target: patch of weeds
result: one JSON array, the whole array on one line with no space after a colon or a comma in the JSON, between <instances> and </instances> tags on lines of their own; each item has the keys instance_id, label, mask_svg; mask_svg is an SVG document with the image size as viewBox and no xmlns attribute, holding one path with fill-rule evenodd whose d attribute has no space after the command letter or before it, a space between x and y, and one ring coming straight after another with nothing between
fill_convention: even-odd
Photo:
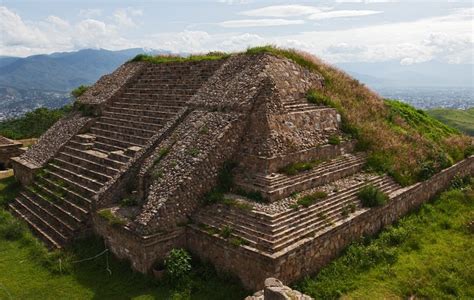
<instances>
[{"instance_id":1,"label":"patch of weeds","mask_svg":"<svg viewBox=\"0 0 474 300\"><path fill-rule=\"evenodd\" d=\"M237 194L252 200L256 202L264 202L265 200L264 196L258 191L247 191L243 189L240 188L233 191Z\"/></svg>"},{"instance_id":2,"label":"patch of weeds","mask_svg":"<svg viewBox=\"0 0 474 300\"><path fill-rule=\"evenodd\" d=\"M200 150L196 148L192 148L188 150L187 153L193 157L195 157L199 155L200 151Z\"/></svg>"},{"instance_id":3,"label":"patch of weeds","mask_svg":"<svg viewBox=\"0 0 474 300\"><path fill-rule=\"evenodd\" d=\"M162 178L164 174L162 170L160 169L156 170L152 173L152 178L155 180L161 179Z\"/></svg>"},{"instance_id":4,"label":"patch of weeds","mask_svg":"<svg viewBox=\"0 0 474 300\"><path fill-rule=\"evenodd\" d=\"M203 223L199 223L198 226L200 228L205 231L210 235L215 235L219 233L219 231L215 228Z\"/></svg>"},{"instance_id":5,"label":"patch of weeds","mask_svg":"<svg viewBox=\"0 0 474 300\"><path fill-rule=\"evenodd\" d=\"M132 196L130 196L122 199L119 204L120 204L121 207L129 207L136 206L138 205L138 201L136 197Z\"/></svg>"},{"instance_id":6,"label":"patch of weeds","mask_svg":"<svg viewBox=\"0 0 474 300\"><path fill-rule=\"evenodd\" d=\"M200 134L207 134L209 133L209 129L208 126L204 125L206 126L201 127L199 131Z\"/></svg>"},{"instance_id":7,"label":"patch of weeds","mask_svg":"<svg viewBox=\"0 0 474 300\"><path fill-rule=\"evenodd\" d=\"M126 225L127 221L126 220L115 215L111 210L112 209L104 209L100 211L99 210L98 215L101 217L106 220L112 226L116 227L120 227Z\"/></svg>"},{"instance_id":8,"label":"patch of weeds","mask_svg":"<svg viewBox=\"0 0 474 300\"><path fill-rule=\"evenodd\" d=\"M350 213L350 209L348 205L345 205L342 210L341 213L341 215L344 219L348 217Z\"/></svg>"},{"instance_id":9,"label":"patch of weeds","mask_svg":"<svg viewBox=\"0 0 474 300\"><path fill-rule=\"evenodd\" d=\"M239 247L237 246L249 245L249 242L246 240L239 237L235 237L231 238L229 242L233 245Z\"/></svg>"},{"instance_id":10,"label":"patch of weeds","mask_svg":"<svg viewBox=\"0 0 474 300\"><path fill-rule=\"evenodd\" d=\"M388 202L389 199L388 196L377 187L371 184L369 184L360 189L360 190L357 195L358 197L361 201L363 206L366 207L374 207L381 206Z\"/></svg>"},{"instance_id":11,"label":"patch of weeds","mask_svg":"<svg viewBox=\"0 0 474 300\"><path fill-rule=\"evenodd\" d=\"M294 204L290 204L289 207L292 209L297 209L301 206L296 203L292 203Z\"/></svg>"},{"instance_id":12,"label":"patch of weeds","mask_svg":"<svg viewBox=\"0 0 474 300\"><path fill-rule=\"evenodd\" d=\"M306 96L306 100L307 98L308 102L318 105L331 106L332 102L330 98L328 96L324 95L313 89L311 89L307 92Z\"/></svg>"},{"instance_id":13,"label":"patch of weeds","mask_svg":"<svg viewBox=\"0 0 474 300\"><path fill-rule=\"evenodd\" d=\"M140 62L144 61L156 64L167 63L181 62L202 61L218 60L223 59L230 57L230 54L221 52L209 52L208 54L200 55L181 56L175 55L159 55L155 56L146 54L138 54L128 62Z\"/></svg>"},{"instance_id":14,"label":"patch of weeds","mask_svg":"<svg viewBox=\"0 0 474 300\"><path fill-rule=\"evenodd\" d=\"M304 207L308 207L313 204L327 197L328 195L326 192L322 191L317 191L310 194L306 195L302 197L297 200L297 204L300 205Z\"/></svg>"},{"instance_id":15,"label":"patch of weeds","mask_svg":"<svg viewBox=\"0 0 474 300\"><path fill-rule=\"evenodd\" d=\"M89 86L84 85L80 85L80 86L76 88L71 91L71 96L72 96L76 99L83 95L89 88Z\"/></svg>"},{"instance_id":16,"label":"patch of weeds","mask_svg":"<svg viewBox=\"0 0 474 300\"><path fill-rule=\"evenodd\" d=\"M220 231L219 235L225 239L227 239L232 235L233 229L229 226L227 225L223 227Z\"/></svg>"},{"instance_id":17,"label":"patch of weeds","mask_svg":"<svg viewBox=\"0 0 474 300\"><path fill-rule=\"evenodd\" d=\"M154 165L158 164L163 158L169 154L170 148L168 147L164 147L166 148L161 148L158 153L158 156L154 159L153 164Z\"/></svg>"},{"instance_id":18,"label":"patch of weeds","mask_svg":"<svg viewBox=\"0 0 474 300\"><path fill-rule=\"evenodd\" d=\"M338 145L341 143L341 139L340 136L336 135L332 135L328 137L328 143L331 145Z\"/></svg>"},{"instance_id":19,"label":"patch of weeds","mask_svg":"<svg viewBox=\"0 0 474 300\"><path fill-rule=\"evenodd\" d=\"M313 161L305 162L299 162L290 164L280 169L279 168L279 172L289 176L292 176L302 172L311 170L312 169L323 162L322 160L311 160Z\"/></svg>"}]
</instances>

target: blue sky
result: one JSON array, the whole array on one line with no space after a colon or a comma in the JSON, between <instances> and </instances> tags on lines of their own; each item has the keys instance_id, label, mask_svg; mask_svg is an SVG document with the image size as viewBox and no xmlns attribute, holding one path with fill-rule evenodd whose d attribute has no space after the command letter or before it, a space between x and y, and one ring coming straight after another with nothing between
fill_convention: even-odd
<instances>
[{"instance_id":1,"label":"blue sky","mask_svg":"<svg viewBox=\"0 0 474 300\"><path fill-rule=\"evenodd\" d=\"M0 5L0 55L21 56L91 48L120 49L140 47L169 50L176 52L203 52L214 50L237 51L251 46L272 43L280 46L297 48L308 51L332 62L360 61L373 62L397 60L402 64L413 64L434 60L452 63L473 63L473 26L473 1L399 1L377 0L353 1L349 0L333 1L274 1L230 0L186 1L45 1L1 0Z\"/></svg>"}]
</instances>

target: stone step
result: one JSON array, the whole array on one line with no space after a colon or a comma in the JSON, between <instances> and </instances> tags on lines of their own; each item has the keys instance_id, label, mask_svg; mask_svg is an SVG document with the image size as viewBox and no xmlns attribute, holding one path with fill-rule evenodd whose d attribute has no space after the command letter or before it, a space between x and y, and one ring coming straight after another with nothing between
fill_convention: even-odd
<instances>
[{"instance_id":1,"label":"stone step","mask_svg":"<svg viewBox=\"0 0 474 300\"><path fill-rule=\"evenodd\" d=\"M104 182L101 182L95 179L80 173L77 173L71 170L64 168L63 167L58 165L53 162L52 162L48 164L48 168L52 170L52 171L65 177L86 187L96 192L104 185Z\"/></svg>"},{"instance_id":2,"label":"stone step","mask_svg":"<svg viewBox=\"0 0 474 300\"><path fill-rule=\"evenodd\" d=\"M117 102L121 103L128 102L126 103L137 104L155 105L162 106L177 107L181 108L187 104L188 99L172 100L160 99L156 97L152 99L145 99L138 97L132 97L122 96L116 100Z\"/></svg>"},{"instance_id":3,"label":"stone step","mask_svg":"<svg viewBox=\"0 0 474 300\"><path fill-rule=\"evenodd\" d=\"M127 88L127 92L141 94L150 94L171 95L190 96L194 95L199 87L192 87L185 85L180 86L174 85L160 85L162 86L147 84L135 84L133 87Z\"/></svg>"},{"instance_id":4,"label":"stone step","mask_svg":"<svg viewBox=\"0 0 474 300\"><path fill-rule=\"evenodd\" d=\"M55 226L61 233L68 235L72 235L78 228L79 223L71 223L71 218L66 212L54 205L54 203L47 200L41 197L34 192L30 190L26 191L20 192L20 196L24 201L23 203L29 207L29 208L48 220L48 222ZM67 219L68 221L64 221Z\"/></svg>"},{"instance_id":5,"label":"stone step","mask_svg":"<svg viewBox=\"0 0 474 300\"><path fill-rule=\"evenodd\" d=\"M33 222L29 219L28 215L19 208L17 208L16 201L8 205L9 209L12 213L12 214L26 222L26 223L33 231L37 237L45 243L48 248L53 249L62 249L62 242L56 239L49 234L44 230L40 228Z\"/></svg>"},{"instance_id":6,"label":"stone step","mask_svg":"<svg viewBox=\"0 0 474 300\"><path fill-rule=\"evenodd\" d=\"M49 178L42 178L38 184L42 186L44 191L54 195L53 191L64 193L63 201L59 203L64 206L67 211L73 213L77 218L82 220L83 216L88 215L91 205L91 200L84 197L70 187L66 186L66 184L53 180Z\"/></svg>"},{"instance_id":7,"label":"stone step","mask_svg":"<svg viewBox=\"0 0 474 300\"><path fill-rule=\"evenodd\" d=\"M93 149L84 151L76 149L73 145L64 147L64 153L70 156L72 156L95 163L95 164L102 165L108 168L111 168L115 170L118 170L124 166L123 162L113 160L108 157L108 154L103 154L105 153L92 150ZM107 174L106 172L103 173Z\"/></svg>"},{"instance_id":8,"label":"stone step","mask_svg":"<svg viewBox=\"0 0 474 300\"><path fill-rule=\"evenodd\" d=\"M125 114L132 115L136 116L137 119L142 116L156 118L164 118L166 119L171 117L175 115L176 113L174 112L158 111L142 109L117 108L115 107L108 107L107 106L106 111L118 114Z\"/></svg>"},{"instance_id":9,"label":"stone step","mask_svg":"<svg viewBox=\"0 0 474 300\"><path fill-rule=\"evenodd\" d=\"M142 147L146 142L146 140L141 140L142 144L138 144L133 141L127 141L123 139L128 138L134 140L132 136L128 136L116 134L112 132L103 132L103 130L95 129L95 134L97 138L94 144L95 146L108 152L113 151L125 150L127 148L135 146ZM99 132L102 133L103 134L99 134Z\"/></svg>"},{"instance_id":10,"label":"stone step","mask_svg":"<svg viewBox=\"0 0 474 300\"><path fill-rule=\"evenodd\" d=\"M103 123L107 124L123 126L142 129L148 130L156 132L160 130L163 126L159 124L140 122L140 120L135 121L117 118L103 117L102 116L99 120Z\"/></svg>"},{"instance_id":11,"label":"stone step","mask_svg":"<svg viewBox=\"0 0 474 300\"><path fill-rule=\"evenodd\" d=\"M21 212L28 220L39 228L49 236L53 237L54 240L63 245L69 240L70 236L67 235L59 231L56 227L51 224L42 216L41 216L32 210L26 205L23 202L22 197L16 197L14 204L15 208Z\"/></svg>"},{"instance_id":12,"label":"stone step","mask_svg":"<svg viewBox=\"0 0 474 300\"><path fill-rule=\"evenodd\" d=\"M103 159L99 164L96 160L95 162L66 152L59 152L57 158L58 158L73 164L78 165L96 172L104 174L110 176L114 176L119 170L105 164L109 164Z\"/></svg>"},{"instance_id":13,"label":"stone step","mask_svg":"<svg viewBox=\"0 0 474 300\"><path fill-rule=\"evenodd\" d=\"M112 145L121 147L126 148L133 146L141 146L145 144L148 140L148 138L141 137L123 133L107 130L95 127L91 127L90 132L96 135L97 138L96 141L101 142L105 142ZM105 138L108 140L104 141L104 139Z\"/></svg>"},{"instance_id":14,"label":"stone step","mask_svg":"<svg viewBox=\"0 0 474 300\"><path fill-rule=\"evenodd\" d=\"M121 97L124 98L140 99L145 100L157 100L166 101L169 103L178 103L183 101L187 101L192 97L188 95L183 95L175 93L168 94L150 93L139 93L127 91L123 93Z\"/></svg>"},{"instance_id":15,"label":"stone step","mask_svg":"<svg viewBox=\"0 0 474 300\"><path fill-rule=\"evenodd\" d=\"M326 227L337 221L344 220L341 213L344 206L338 206L337 208L333 209L329 207L322 211L327 219L321 219L316 222L313 226L309 228L305 226L309 223L314 222L314 219L309 221L304 224L301 224L297 227L291 229L291 231L286 232L282 233L283 236L280 241L275 242L272 247L273 252L278 252L304 238L310 236L314 236L314 232L315 233L322 230ZM355 195L353 199L358 199ZM361 207L359 202L358 207Z\"/></svg>"},{"instance_id":16,"label":"stone step","mask_svg":"<svg viewBox=\"0 0 474 300\"><path fill-rule=\"evenodd\" d=\"M131 121L148 123L157 124L161 125L166 123L168 119L167 117L159 117L141 116L137 116L135 115L122 112L120 113L116 113L109 111L104 111L103 114L104 117L118 119L123 119Z\"/></svg>"},{"instance_id":17,"label":"stone step","mask_svg":"<svg viewBox=\"0 0 474 300\"><path fill-rule=\"evenodd\" d=\"M62 159L58 157L53 158L53 163L58 166L69 171L86 176L97 181L101 183L104 183L110 180L112 177L108 175L77 164L72 163L68 161Z\"/></svg>"},{"instance_id":18,"label":"stone step","mask_svg":"<svg viewBox=\"0 0 474 300\"><path fill-rule=\"evenodd\" d=\"M98 121L94 123L94 128L97 128L105 130L110 131L131 135L144 138L149 138L156 134L156 131L148 130L146 129L136 128L120 125L106 123L99 121Z\"/></svg>"},{"instance_id":19,"label":"stone step","mask_svg":"<svg viewBox=\"0 0 474 300\"><path fill-rule=\"evenodd\" d=\"M64 221L72 226L75 224L81 223L85 218L88 213L88 209L79 206L72 202L76 200L67 199L69 195L63 192L65 194L59 194L58 190L49 186L44 180L40 180L40 182L33 183L31 187L26 187L25 191L29 196L31 198L35 200L36 202L49 207L56 212L56 215L62 216Z\"/></svg>"},{"instance_id":20,"label":"stone step","mask_svg":"<svg viewBox=\"0 0 474 300\"><path fill-rule=\"evenodd\" d=\"M135 109L139 109L157 111L176 113L182 108L181 106L163 105L155 104L151 104L146 102L142 103L138 98L138 100L131 102L114 102L111 106L116 108Z\"/></svg>"},{"instance_id":21,"label":"stone step","mask_svg":"<svg viewBox=\"0 0 474 300\"><path fill-rule=\"evenodd\" d=\"M320 166L318 166L311 170L305 171L295 175L290 176L283 174L278 174L270 180L266 181L265 183L269 190L272 190L284 187L295 183L299 183L305 180L313 178L316 176L319 176L336 171L341 170L346 167L351 166L355 164L365 163L365 158L359 157L350 156L344 159L339 159L333 160Z\"/></svg>"},{"instance_id":22,"label":"stone step","mask_svg":"<svg viewBox=\"0 0 474 300\"><path fill-rule=\"evenodd\" d=\"M71 180L68 175L67 177L61 173L54 171L49 170L48 174L48 178L49 178L54 181L63 181L76 193L83 196L85 198L90 198L97 193L97 190L92 189L75 180Z\"/></svg>"}]
</instances>

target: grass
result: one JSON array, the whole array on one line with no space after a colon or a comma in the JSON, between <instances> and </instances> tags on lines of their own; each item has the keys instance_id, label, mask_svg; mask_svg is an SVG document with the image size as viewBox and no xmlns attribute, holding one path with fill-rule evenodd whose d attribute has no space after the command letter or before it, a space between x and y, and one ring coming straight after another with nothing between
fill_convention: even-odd
<instances>
[{"instance_id":1,"label":"grass","mask_svg":"<svg viewBox=\"0 0 474 300\"><path fill-rule=\"evenodd\" d=\"M163 63L179 62L202 61L217 60L227 58L231 55L226 53L220 52L211 52L201 55L191 55L186 57L173 55L161 55L155 56L143 54L139 54L132 59L131 62L149 62L158 64Z\"/></svg>"},{"instance_id":2,"label":"grass","mask_svg":"<svg viewBox=\"0 0 474 300\"><path fill-rule=\"evenodd\" d=\"M80 86L76 88L71 91L71 96L72 96L76 99L83 95L88 89L90 87L85 85L80 85Z\"/></svg>"},{"instance_id":3,"label":"grass","mask_svg":"<svg viewBox=\"0 0 474 300\"><path fill-rule=\"evenodd\" d=\"M38 138L58 120L71 110L71 106L66 106L62 108L56 109L39 108L33 111L27 113L21 117L0 122L0 135L13 139L19 139Z\"/></svg>"},{"instance_id":4,"label":"grass","mask_svg":"<svg viewBox=\"0 0 474 300\"><path fill-rule=\"evenodd\" d=\"M109 209L104 209L100 211L99 210L98 215L106 220L110 225L119 227L124 225L127 223L126 220L121 218L117 216Z\"/></svg>"},{"instance_id":5,"label":"grass","mask_svg":"<svg viewBox=\"0 0 474 300\"><path fill-rule=\"evenodd\" d=\"M225 274L219 274L210 266L196 260L192 262L193 269L189 274L189 280L184 289L180 290L166 282L158 282L152 278L132 271L127 262L116 259L111 255L104 254L94 259L81 262L73 262L92 257L105 250L102 239L91 237L78 241L62 252L47 252L43 245L36 240L23 225L10 215L4 208L8 202L12 201L19 190L19 185L12 177L0 180L0 299L142 299L186 299L186 294L191 294L193 299L242 299L249 293L240 286L235 279ZM62 266L60 271L59 264L60 257L62 262ZM108 263L110 274L106 269Z\"/></svg>"},{"instance_id":6,"label":"grass","mask_svg":"<svg viewBox=\"0 0 474 300\"><path fill-rule=\"evenodd\" d=\"M363 206L366 207L374 207L381 206L387 203L389 199L389 197L377 187L371 184L369 184L360 189L360 190L357 195L358 197L361 201Z\"/></svg>"},{"instance_id":7,"label":"grass","mask_svg":"<svg viewBox=\"0 0 474 300\"><path fill-rule=\"evenodd\" d=\"M468 225L474 218L474 183L462 189L454 189L445 192L431 202L423 205L419 211L402 219L394 226L386 229L373 239L367 239L349 246L343 254L315 276L308 277L296 285L301 291L318 299L406 299L414 295L417 299L472 299L474 295L474 259L474 246L473 231Z\"/></svg>"},{"instance_id":8,"label":"grass","mask_svg":"<svg viewBox=\"0 0 474 300\"><path fill-rule=\"evenodd\" d=\"M474 136L474 108L470 108L465 110L453 109L443 109L436 109L426 110L427 114L448 125L449 126L456 128L461 131L469 135Z\"/></svg>"},{"instance_id":9,"label":"grass","mask_svg":"<svg viewBox=\"0 0 474 300\"><path fill-rule=\"evenodd\" d=\"M308 69L321 74L324 78L324 87L317 91L309 91L307 100L336 108L341 116L343 131L358 139L358 150L369 151L369 166L378 171L389 172L401 185L408 185L420 180L421 166L426 163L433 162L437 171L449 164L439 164L442 160L453 162L461 160L465 155L470 142L469 138L442 124L422 111L418 111L411 106L390 100L385 101L378 95L344 72L323 62L310 54L296 50L279 48L269 45L247 49L246 53L250 55L266 53L286 58Z\"/></svg>"},{"instance_id":10,"label":"grass","mask_svg":"<svg viewBox=\"0 0 474 300\"><path fill-rule=\"evenodd\" d=\"M304 207L308 207L313 204L327 197L328 195L326 192L322 191L317 191L310 194L303 196L297 200L297 204L302 206Z\"/></svg>"},{"instance_id":11,"label":"grass","mask_svg":"<svg viewBox=\"0 0 474 300\"><path fill-rule=\"evenodd\" d=\"M298 162L290 164L280 169L279 168L279 172L285 174L289 176L292 176L302 172L311 170L312 169L318 165L322 163L322 160L311 160L313 161L305 162Z\"/></svg>"}]
</instances>

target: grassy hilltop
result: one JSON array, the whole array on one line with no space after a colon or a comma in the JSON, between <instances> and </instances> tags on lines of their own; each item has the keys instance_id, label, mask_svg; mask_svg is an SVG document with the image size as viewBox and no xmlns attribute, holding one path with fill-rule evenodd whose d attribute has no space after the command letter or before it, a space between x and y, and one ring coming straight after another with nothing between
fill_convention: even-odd
<instances>
[{"instance_id":1,"label":"grassy hilltop","mask_svg":"<svg viewBox=\"0 0 474 300\"><path fill-rule=\"evenodd\" d=\"M428 114L439 120L444 123L457 129L469 135L474 136L474 108L470 108L466 110L450 109L432 109L427 111Z\"/></svg>"}]
</instances>

